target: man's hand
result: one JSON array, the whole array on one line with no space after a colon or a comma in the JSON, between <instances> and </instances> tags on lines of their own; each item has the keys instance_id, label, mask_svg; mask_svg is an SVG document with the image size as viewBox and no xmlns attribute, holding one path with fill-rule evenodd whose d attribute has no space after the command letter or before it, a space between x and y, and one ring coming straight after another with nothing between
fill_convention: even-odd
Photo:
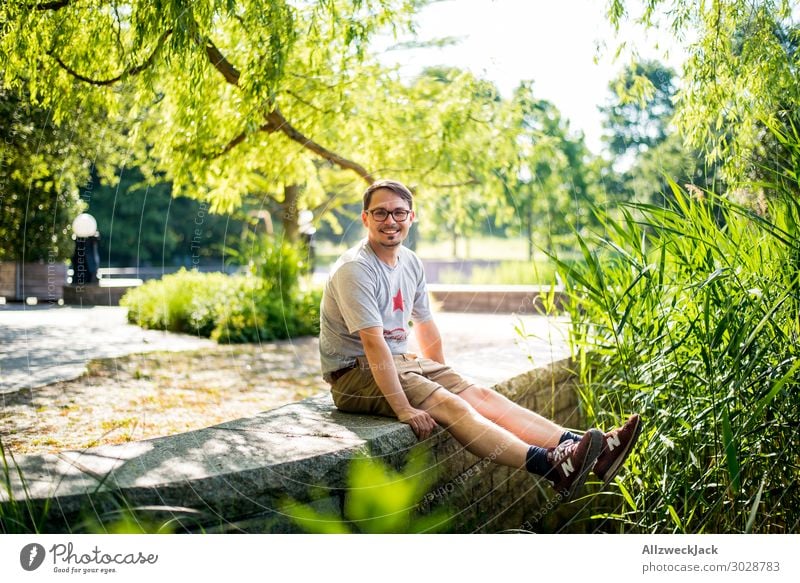
<instances>
[{"instance_id":1,"label":"man's hand","mask_svg":"<svg viewBox=\"0 0 800 583\"><path fill-rule=\"evenodd\" d=\"M424 440L430 435L432 431L437 425L436 421L424 410L412 408L407 408L398 413L398 419L402 422L410 425L410 426L419 440Z\"/></svg>"}]
</instances>

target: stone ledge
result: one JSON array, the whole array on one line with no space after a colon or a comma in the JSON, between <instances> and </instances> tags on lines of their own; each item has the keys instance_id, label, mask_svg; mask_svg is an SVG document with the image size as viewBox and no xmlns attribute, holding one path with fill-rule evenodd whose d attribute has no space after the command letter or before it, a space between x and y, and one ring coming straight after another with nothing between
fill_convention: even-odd
<instances>
[{"instance_id":1,"label":"stone ledge","mask_svg":"<svg viewBox=\"0 0 800 583\"><path fill-rule=\"evenodd\" d=\"M67 532L86 519L115 512L122 505L149 508L152 518L174 518L183 530L270 532L293 532L298 529L279 510L281 501L290 498L340 508L346 488L346 473L349 460L362 453L380 457L398 467L403 464L408 452L417 442L409 426L387 418L347 414L337 411L327 395L284 406L258 415L175 436L57 454L20 456L16 461L29 493L25 496L15 468L11 468L13 497L17 500L28 499L35 515L49 503L50 509L43 532ZM445 432L440 430L430 441L438 480L420 507L423 511L445 506L455 515L447 529L458 532L490 531L519 528L527 514L532 514L550 491L524 472L504 469L468 454ZM494 387L518 401L552 400L553 391L570 393L573 398L557 398L563 412L557 422L576 422L577 403L568 359L514 377ZM0 488L0 504L8 505L8 492Z\"/></svg>"}]
</instances>

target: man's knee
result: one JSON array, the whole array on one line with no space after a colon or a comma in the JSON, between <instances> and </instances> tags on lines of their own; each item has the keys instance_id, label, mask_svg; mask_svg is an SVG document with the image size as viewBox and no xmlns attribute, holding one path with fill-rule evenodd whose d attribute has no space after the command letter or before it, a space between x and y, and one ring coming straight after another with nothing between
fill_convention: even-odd
<instances>
[{"instance_id":1,"label":"man's knee","mask_svg":"<svg viewBox=\"0 0 800 583\"><path fill-rule=\"evenodd\" d=\"M445 389L437 389L420 404L420 408L425 410L438 422L446 426L458 421L458 419L471 414L473 410L469 403L459 396L450 392Z\"/></svg>"},{"instance_id":2,"label":"man's knee","mask_svg":"<svg viewBox=\"0 0 800 583\"><path fill-rule=\"evenodd\" d=\"M489 401L500 395L495 390L474 385L459 393L459 394L463 399L472 404L479 403L484 403Z\"/></svg>"}]
</instances>

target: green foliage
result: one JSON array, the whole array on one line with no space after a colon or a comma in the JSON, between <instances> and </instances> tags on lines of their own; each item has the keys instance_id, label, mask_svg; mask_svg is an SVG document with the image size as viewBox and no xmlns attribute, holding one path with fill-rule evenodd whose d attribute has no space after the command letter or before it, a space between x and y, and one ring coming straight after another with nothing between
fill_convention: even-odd
<instances>
[{"instance_id":1,"label":"green foliage","mask_svg":"<svg viewBox=\"0 0 800 583\"><path fill-rule=\"evenodd\" d=\"M605 517L620 523L620 528L642 532L788 532L796 530L800 499L797 428L800 423L800 383L797 340L800 335L800 206L792 196L780 190L764 215L709 193L689 197L672 182L674 202L666 208L644 204L624 205L619 221L601 214L605 229L595 249L582 237L583 264L559 264L570 297L573 347L582 371L583 395L590 424L609 427L634 410L642 414L646 426L643 451L628 463L634 483L620 493L620 510Z\"/></svg>"},{"instance_id":2,"label":"green foliage","mask_svg":"<svg viewBox=\"0 0 800 583\"><path fill-rule=\"evenodd\" d=\"M31 502L27 481L17 466L12 453L6 449L0 436L0 470L2 474L0 481L0 487L4 493L6 501L0 503L0 534L12 534L35 533L40 532L49 512L50 504L48 500L43 507L38 507ZM21 484L23 492L23 499L19 499L15 496L13 485L16 481Z\"/></svg>"},{"instance_id":3,"label":"green foliage","mask_svg":"<svg viewBox=\"0 0 800 583\"><path fill-rule=\"evenodd\" d=\"M240 284L230 288L225 297L226 304L219 306L215 328L211 334L212 339L222 342L234 343L267 341L306 335L314 335L319 333L319 307L322 293L318 290L297 292L287 299L283 297L285 290L260 278L241 278Z\"/></svg>"},{"instance_id":4,"label":"green foliage","mask_svg":"<svg viewBox=\"0 0 800 583\"><path fill-rule=\"evenodd\" d=\"M78 189L88 177L88 165L81 157L80 147L76 145L69 127L60 128L54 125L47 110L31 105L15 92L0 86L0 133L4 138L0 143L0 261L16 261L63 260L69 257L73 248L70 238L70 224L81 208Z\"/></svg>"},{"instance_id":5,"label":"green foliage","mask_svg":"<svg viewBox=\"0 0 800 583\"><path fill-rule=\"evenodd\" d=\"M410 28L410 18L425 0L317 0L299 3L282 0L248 0L240 2L166 0L156 4L143 0L126 3L124 10L110 9L98 0L35 5L24 1L0 3L0 21L7 23L0 41L0 67L4 67L4 85L28 90L31 101L52 108L56 124L69 119L76 110L98 112L122 124L127 165L143 168L148 182L171 182L174 194L208 202L210 212L229 211L254 200L279 211L286 236L293 240L299 210L312 210L317 221L335 207L355 200L363 182L381 177L376 169L391 169L392 175L419 189L419 201L452 232L466 233L483 220L481 213L501 206L497 159L514 150L514 137L501 123L501 100L494 86L465 72L452 69L432 69L408 84L368 53L367 48L374 35Z\"/></svg>"},{"instance_id":6,"label":"green foliage","mask_svg":"<svg viewBox=\"0 0 800 583\"><path fill-rule=\"evenodd\" d=\"M653 203L663 207L664 201L672 198L671 180L696 192L723 187L725 183L720 179L719 164L710 163L701 152L687 147L677 133L670 133L663 142L639 155L633 166L622 174L621 179L624 184L622 199Z\"/></svg>"},{"instance_id":7,"label":"green foliage","mask_svg":"<svg viewBox=\"0 0 800 583\"><path fill-rule=\"evenodd\" d=\"M309 505L296 503L286 499L282 505L282 511L304 530L311 533L367 533L371 534L392 533L430 533L439 531L446 525L448 518L442 510L422 516L417 515L418 506L434 482L435 477L431 468L429 452L418 446L412 450L405 468L401 471L396 471L378 458L358 457L350 462L347 479L348 487L345 496L342 514L320 512Z\"/></svg>"},{"instance_id":8,"label":"green foliage","mask_svg":"<svg viewBox=\"0 0 800 583\"><path fill-rule=\"evenodd\" d=\"M673 103L677 90L674 71L656 61L630 64L610 85L612 99L603 110L605 127L609 132L606 139L610 149L617 157L617 162L631 165L621 173L611 173L607 178L607 187L614 200L633 200L661 205L672 196L669 180L693 189L718 191L722 185L719 179L719 164L708 159L701 150L688 146L672 124L674 110Z\"/></svg>"},{"instance_id":9,"label":"green foliage","mask_svg":"<svg viewBox=\"0 0 800 583\"><path fill-rule=\"evenodd\" d=\"M528 239L528 258L533 259L536 244L551 253L563 238L583 229L593 219L582 210L589 201L599 202L604 193L597 188L599 180L582 136L575 137L571 135L568 122L553 104L534 95L532 82L524 82L516 89L512 101L504 103L500 125L505 128L504 137L495 139L493 163L493 171L500 183L497 192L503 204L499 206L497 223L515 226Z\"/></svg>"},{"instance_id":10,"label":"green foliage","mask_svg":"<svg viewBox=\"0 0 800 583\"><path fill-rule=\"evenodd\" d=\"M97 534L172 534L180 527L186 527L187 517L181 517L181 521L177 524L170 520L164 520L154 519L151 515L153 509L141 509L131 508L127 503L123 503L115 512L100 516L90 515L79 524L71 527L72 532L77 532ZM159 510L168 512L169 508L165 507ZM185 514L187 509L180 509Z\"/></svg>"},{"instance_id":11,"label":"green foliage","mask_svg":"<svg viewBox=\"0 0 800 583\"><path fill-rule=\"evenodd\" d=\"M165 276L159 280L153 280L129 291L121 301L121 305L128 307L128 320L143 327L208 336L218 341L235 343L265 341L318 333L320 290L303 291L299 289L299 278L303 265L296 250L285 244L277 244L265 238L250 245L249 274L230 276L218 273L202 273L182 269L177 273Z\"/></svg>"},{"instance_id":12,"label":"green foliage","mask_svg":"<svg viewBox=\"0 0 800 583\"><path fill-rule=\"evenodd\" d=\"M134 266L222 265L224 247L239 248L244 227L244 211L235 215L210 214L208 204L184 197L173 198L171 185L166 183L146 184L144 177L137 167L122 170L116 186L95 183L84 190L89 212L96 218L100 235L100 250L101 266L127 267Z\"/></svg>"},{"instance_id":13,"label":"green foliage","mask_svg":"<svg viewBox=\"0 0 800 583\"><path fill-rule=\"evenodd\" d=\"M250 243L244 246L242 253L238 255L240 262L246 265L250 274L266 281L268 286L276 291L281 298L290 299L297 289L300 275L307 270L305 259L297 247L284 240L277 241L267 236L261 237L249 235Z\"/></svg>"},{"instance_id":14,"label":"green foliage","mask_svg":"<svg viewBox=\"0 0 800 583\"><path fill-rule=\"evenodd\" d=\"M159 280L149 280L141 286L128 291L119 304L128 308L128 320L132 323L147 328L194 334L201 336L210 336L217 323L219 310L237 290L247 285L247 278L226 275L221 273L203 273L182 269L174 274L166 275Z\"/></svg>"},{"instance_id":15,"label":"green foliage","mask_svg":"<svg viewBox=\"0 0 800 583\"><path fill-rule=\"evenodd\" d=\"M625 7L633 4L645 7L640 22L647 27L669 27L680 41L684 39L688 30L696 39L688 48L688 59L684 67L682 87L678 95L675 123L690 146L706 152L711 162L723 161L727 179L733 182L745 181L752 169L750 165L764 138L763 126L785 121L786 115L793 116L800 98L800 85L796 82L799 57L795 4L786 0L720 0L712 2L696 2L692 0L610 0L609 18L616 26L627 17Z\"/></svg>"},{"instance_id":16,"label":"green foliage","mask_svg":"<svg viewBox=\"0 0 800 583\"><path fill-rule=\"evenodd\" d=\"M5 24L0 43L0 66L5 87L25 88L33 102L51 109L58 125L78 111L102 111L111 119L125 120L128 154L134 165L152 169L151 175L173 183L175 193L210 202L212 212L235 208L246 194L279 191L282 185L304 184L315 205L325 199L326 170L318 167L320 160L367 178L369 173L351 157L369 158L362 143L384 143L368 126L372 120L348 124L357 104L376 100L369 84L363 84L364 67L377 69L364 50L376 32L408 27L408 16L419 6L417 0L319 0L297 3L284 0L248 0L244 2L201 0L195 2L134 0L118 10L98 0L38 4L22 1L0 3L0 20Z\"/></svg>"},{"instance_id":17,"label":"green foliage","mask_svg":"<svg viewBox=\"0 0 800 583\"><path fill-rule=\"evenodd\" d=\"M609 84L613 97L612 101L600 110L604 115L604 128L610 133L605 137L611 153L619 156L631 151L638 153L651 149L664 141L670 132L670 124L674 111L673 99L677 90L675 79L675 72L657 61L650 60L636 63L626 67L620 75Z\"/></svg>"}]
</instances>

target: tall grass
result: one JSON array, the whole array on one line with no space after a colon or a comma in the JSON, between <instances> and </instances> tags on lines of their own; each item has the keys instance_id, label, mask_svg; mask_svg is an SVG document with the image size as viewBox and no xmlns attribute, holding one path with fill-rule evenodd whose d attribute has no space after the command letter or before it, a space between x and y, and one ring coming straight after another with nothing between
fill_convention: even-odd
<instances>
[{"instance_id":1,"label":"tall grass","mask_svg":"<svg viewBox=\"0 0 800 583\"><path fill-rule=\"evenodd\" d=\"M690 197L673 183L674 202L667 209L635 203L617 210L616 218L598 212L606 232L595 240L579 238L583 262L558 264L571 300L572 346L581 366L583 398L590 422L607 428L634 411L642 414L645 429L640 446L628 465L632 479L616 482L617 509L594 518L608 519L607 529L639 532L797 532L800 522L800 389L798 335L800 331L800 204L788 192L777 192L767 212L761 215L713 194L700 193Z\"/></svg>"},{"instance_id":2,"label":"tall grass","mask_svg":"<svg viewBox=\"0 0 800 583\"><path fill-rule=\"evenodd\" d=\"M44 507L37 507L31 500L27 483L14 458L13 453L6 449L0 436L0 472L2 472L2 479L0 483L4 496L0 496L0 534L15 534L35 532L40 532L49 512L49 500L45 503ZM23 492L23 497L15 496L14 482L19 483Z\"/></svg>"}]
</instances>

